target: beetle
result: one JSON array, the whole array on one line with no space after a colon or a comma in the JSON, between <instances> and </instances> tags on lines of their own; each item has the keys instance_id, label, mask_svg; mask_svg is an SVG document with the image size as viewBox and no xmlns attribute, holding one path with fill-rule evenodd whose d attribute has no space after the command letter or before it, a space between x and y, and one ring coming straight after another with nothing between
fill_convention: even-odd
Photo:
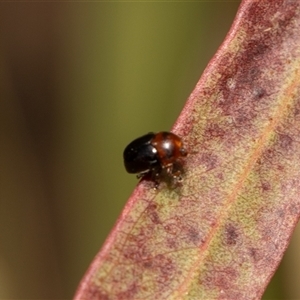
<instances>
[{"instance_id":1,"label":"beetle","mask_svg":"<svg viewBox=\"0 0 300 300\"><path fill-rule=\"evenodd\" d=\"M180 162L180 159L188 154L186 149L185 149L181 138L172 132L163 131L156 133L151 132L132 141L125 149L123 153L124 163L125 168L128 173L138 174L137 177L140 178L148 174L155 183L155 187L157 188L162 178L171 178L178 182L182 182L182 170Z\"/></svg>"}]
</instances>

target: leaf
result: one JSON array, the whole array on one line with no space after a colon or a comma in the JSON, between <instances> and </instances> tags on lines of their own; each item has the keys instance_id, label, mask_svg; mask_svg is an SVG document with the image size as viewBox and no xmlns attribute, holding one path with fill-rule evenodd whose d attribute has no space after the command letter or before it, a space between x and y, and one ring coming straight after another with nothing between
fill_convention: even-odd
<instances>
[{"instance_id":1,"label":"leaf","mask_svg":"<svg viewBox=\"0 0 300 300\"><path fill-rule=\"evenodd\" d=\"M233 25L224 42L202 76L174 127L174 132L182 136L189 153L184 166L185 172L183 184L173 189L162 183L158 191L153 190L153 183L145 180L139 184L126 205L116 225L79 286L75 299L237 299L257 299L261 297L287 246L293 230L299 218L300 208L300 50L300 1L259 1L247 0L242 2Z\"/></svg>"}]
</instances>

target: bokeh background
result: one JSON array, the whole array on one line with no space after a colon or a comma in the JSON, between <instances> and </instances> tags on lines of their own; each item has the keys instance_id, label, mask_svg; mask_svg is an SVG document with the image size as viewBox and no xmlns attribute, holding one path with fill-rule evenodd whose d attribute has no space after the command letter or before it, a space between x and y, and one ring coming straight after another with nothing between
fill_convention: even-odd
<instances>
[{"instance_id":1,"label":"bokeh background","mask_svg":"<svg viewBox=\"0 0 300 300\"><path fill-rule=\"evenodd\" d=\"M80 280L103 243L126 201L137 182L136 178L126 173L123 167L122 152L127 143L139 136L150 131L169 130L176 119L204 69L227 33L239 5L239 1L201 2L38 2L0 2L0 299L71 299ZM279 269L265 294L263 299L300 299L299 270L299 250L300 230L295 235Z\"/></svg>"}]
</instances>

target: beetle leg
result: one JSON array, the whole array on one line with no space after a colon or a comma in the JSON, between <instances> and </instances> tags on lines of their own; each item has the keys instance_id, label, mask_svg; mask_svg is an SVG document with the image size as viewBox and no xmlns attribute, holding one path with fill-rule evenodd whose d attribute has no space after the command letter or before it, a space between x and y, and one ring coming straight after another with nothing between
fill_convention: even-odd
<instances>
[{"instance_id":1,"label":"beetle leg","mask_svg":"<svg viewBox=\"0 0 300 300\"><path fill-rule=\"evenodd\" d=\"M148 173L149 173L149 170L145 170L147 171L144 171L136 175L137 179L140 179L141 178Z\"/></svg>"}]
</instances>

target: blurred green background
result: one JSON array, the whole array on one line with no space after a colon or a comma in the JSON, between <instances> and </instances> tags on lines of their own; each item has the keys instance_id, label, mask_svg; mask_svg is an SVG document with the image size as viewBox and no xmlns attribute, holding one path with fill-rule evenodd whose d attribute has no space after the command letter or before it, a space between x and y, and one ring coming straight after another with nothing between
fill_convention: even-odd
<instances>
[{"instance_id":1,"label":"blurred green background","mask_svg":"<svg viewBox=\"0 0 300 300\"><path fill-rule=\"evenodd\" d=\"M123 167L122 152L127 143L148 131L169 130L174 122L205 67L226 35L239 5L239 1L201 2L91 2L32 3L10 2L0 4L0 221L0 299L71 299L80 280L108 234L137 181L135 177L126 173ZM300 234L298 230L284 259L263 299L300 299L299 270L299 246Z\"/></svg>"}]
</instances>

